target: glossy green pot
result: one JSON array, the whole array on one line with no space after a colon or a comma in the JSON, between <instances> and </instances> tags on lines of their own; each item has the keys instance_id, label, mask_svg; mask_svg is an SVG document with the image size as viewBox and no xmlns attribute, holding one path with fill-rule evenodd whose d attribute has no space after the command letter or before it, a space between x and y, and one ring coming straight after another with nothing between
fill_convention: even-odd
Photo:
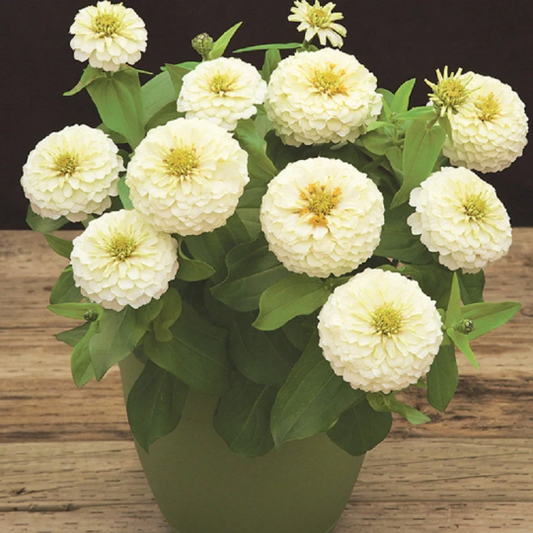
<instances>
[{"instance_id":1,"label":"glossy green pot","mask_svg":"<svg viewBox=\"0 0 533 533\"><path fill-rule=\"evenodd\" d=\"M137 451L153 494L164 516L177 533L325 533L333 529L349 499L364 457L352 457L332 443L324 434L300 441L293 441L283 446L280 451L272 451L261 458L245 458L234 454L214 430L212 420L217 402L216 398L190 391L180 424L175 431L151 445L149 455L137 445ZM120 363L125 398L143 368L142 364L132 356Z\"/></svg>"}]
</instances>

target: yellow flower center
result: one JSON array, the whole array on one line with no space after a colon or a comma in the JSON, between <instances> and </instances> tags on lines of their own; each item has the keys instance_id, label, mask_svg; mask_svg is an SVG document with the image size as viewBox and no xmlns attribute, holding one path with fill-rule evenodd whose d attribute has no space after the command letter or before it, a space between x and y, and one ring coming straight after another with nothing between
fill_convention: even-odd
<instances>
[{"instance_id":1,"label":"yellow flower center","mask_svg":"<svg viewBox=\"0 0 533 533\"><path fill-rule=\"evenodd\" d=\"M320 29L327 29L330 24L330 14L324 8L320 7L311 7L308 11L308 17L310 25Z\"/></svg>"},{"instance_id":2,"label":"yellow flower center","mask_svg":"<svg viewBox=\"0 0 533 533\"><path fill-rule=\"evenodd\" d=\"M403 325L403 317L400 311L396 309L390 304L384 304L375 309L371 316L372 325L378 333L389 337L400 332Z\"/></svg>"},{"instance_id":3,"label":"yellow flower center","mask_svg":"<svg viewBox=\"0 0 533 533\"><path fill-rule=\"evenodd\" d=\"M442 101L444 106L453 108L457 107L465 101L469 93L466 89L466 86L459 80L455 78L448 78L440 82L437 86L435 93Z\"/></svg>"},{"instance_id":4,"label":"yellow flower center","mask_svg":"<svg viewBox=\"0 0 533 533\"><path fill-rule=\"evenodd\" d=\"M111 13L101 13L96 16L93 22L93 31L106 37L111 37L119 31L121 27L121 20L115 15Z\"/></svg>"},{"instance_id":5,"label":"yellow flower center","mask_svg":"<svg viewBox=\"0 0 533 533\"><path fill-rule=\"evenodd\" d=\"M308 202L307 206L298 211L301 216L310 213L312 216L308 223L314 226L327 226L327 217L337 205L341 192L340 187L336 187L332 192L327 191L325 185L319 185L316 183L311 183L305 190L301 192L301 199Z\"/></svg>"},{"instance_id":6,"label":"yellow flower center","mask_svg":"<svg viewBox=\"0 0 533 533\"><path fill-rule=\"evenodd\" d=\"M130 257L138 246L138 244L133 237L127 235L119 234L115 234L110 240L107 245L107 252L114 258L119 261L124 261Z\"/></svg>"},{"instance_id":7,"label":"yellow flower center","mask_svg":"<svg viewBox=\"0 0 533 533\"><path fill-rule=\"evenodd\" d=\"M466 199L463 204L464 213L472 220L480 220L487 214L488 208L486 200L479 194L470 194Z\"/></svg>"},{"instance_id":8,"label":"yellow flower center","mask_svg":"<svg viewBox=\"0 0 533 533\"><path fill-rule=\"evenodd\" d=\"M69 152L63 152L54 158L54 164L53 168L60 176L69 177L76 171L79 165L79 159L77 154Z\"/></svg>"},{"instance_id":9,"label":"yellow flower center","mask_svg":"<svg viewBox=\"0 0 533 533\"><path fill-rule=\"evenodd\" d=\"M328 62L325 69L315 69L310 81L313 86L319 93L324 94L330 97L337 95L337 94L348 95L347 87L344 83L344 78L346 73L343 69L336 71L336 65Z\"/></svg>"},{"instance_id":10,"label":"yellow flower center","mask_svg":"<svg viewBox=\"0 0 533 533\"><path fill-rule=\"evenodd\" d=\"M169 153L163 160L166 165L168 172L172 175L178 178L189 178L197 167L199 162L199 159L196 153L196 149L193 147L181 147L170 149Z\"/></svg>"},{"instance_id":11,"label":"yellow flower center","mask_svg":"<svg viewBox=\"0 0 533 533\"><path fill-rule=\"evenodd\" d=\"M476 101L475 106L479 110L478 117L481 121L491 122L495 117L499 115L500 111L500 106L497 100L492 92L485 97L481 97Z\"/></svg>"},{"instance_id":12,"label":"yellow flower center","mask_svg":"<svg viewBox=\"0 0 533 533\"><path fill-rule=\"evenodd\" d=\"M210 78L209 83L209 90L217 95L222 96L226 93L232 90L236 80L234 77L232 77L226 73L218 73Z\"/></svg>"},{"instance_id":13,"label":"yellow flower center","mask_svg":"<svg viewBox=\"0 0 533 533\"><path fill-rule=\"evenodd\" d=\"M442 74L439 69L437 72L438 83L433 83L425 79L426 84L430 86L433 90L429 95L430 100L441 109L441 114L455 112L459 106L466 102L473 90L466 88L471 80L471 76L462 76L462 68L455 73L448 74L448 67L445 67Z\"/></svg>"}]
</instances>

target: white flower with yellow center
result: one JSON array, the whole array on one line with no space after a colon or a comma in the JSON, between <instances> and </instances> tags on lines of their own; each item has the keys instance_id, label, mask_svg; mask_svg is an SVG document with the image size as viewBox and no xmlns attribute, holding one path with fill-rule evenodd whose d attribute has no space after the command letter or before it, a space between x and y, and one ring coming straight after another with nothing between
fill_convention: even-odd
<instances>
[{"instance_id":1,"label":"white flower with yellow center","mask_svg":"<svg viewBox=\"0 0 533 533\"><path fill-rule=\"evenodd\" d=\"M82 294L94 302L100 303L104 308L120 311L127 305L138 308L163 295L168 288L168 284L175 276L178 270L177 251L177 243L170 235L158 231L148 223L134 210L121 210L108 213L90 222L86 230L79 236L74 239L71 260L75 283L81 290Z\"/></svg>"},{"instance_id":2,"label":"white flower with yellow center","mask_svg":"<svg viewBox=\"0 0 533 533\"><path fill-rule=\"evenodd\" d=\"M270 249L289 271L325 278L332 274L341 275L353 270L369 258L379 243L384 217L383 197L375 184L364 174L351 165L340 160L324 158L312 158L290 164L271 181L263 198L260 213L261 224Z\"/></svg>"},{"instance_id":3,"label":"white flower with yellow center","mask_svg":"<svg viewBox=\"0 0 533 533\"><path fill-rule=\"evenodd\" d=\"M249 179L247 169L247 154L226 130L206 120L179 118L151 130L135 150L135 154L128 165L126 182L130 188L130 197L134 205L154 226L163 231L183 235L196 235L213 230L225 224L227 219L234 213L243 190Z\"/></svg>"},{"instance_id":4,"label":"white flower with yellow center","mask_svg":"<svg viewBox=\"0 0 533 533\"><path fill-rule=\"evenodd\" d=\"M186 118L196 118L209 120L230 131L236 128L238 120L252 117L257 111L256 105L263 103L266 93L267 85L255 67L237 58L227 58L221 57L215 60L202 62L195 69L184 76L182 88L177 103L177 109L181 112L186 112Z\"/></svg>"},{"instance_id":5,"label":"white flower with yellow center","mask_svg":"<svg viewBox=\"0 0 533 533\"><path fill-rule=\"evenodd\" d=\"M295 6L291 8L292 14L287 19L292 22L299 22L297 31L305 31L305 41L310 42L316 34L318 37L321 45L325 47L327 38L333 47L342 47L343 43L342 37L346 37L347 31L345 27L335 22L344 18L343 13L333 13L336 4L329 2L323 6L316 0L313 6L304 0L295 0Z\"/></svg>"},{"instance_id":6,"label":"white flower with yellow center","mask_svg":"<svg viewBox=\"0 0 533 533\"><path fill-rule=\"evenodd\" d=\"M381 95L376 92L377 80L354 56L330 48L326 48L315 52L302 52L282 60L272 74L269 84L265 104L268 116L281 140L286 144L296 146L329 143L352 142L365 132L366 126L378 116L382 107Z\"/></svg>"},{"instance_id":7,"label":"white flower with yellow center","mask_svg":"<svg viewBox=\"0 0 533 533\"><path fill-rule=\"evenodd\" d=\"M403 389L417 382L429 369L439 349L443 337L441 319L433 301L421 290L417 282L395 273L372 268L356 275L345 284L336 288L320 312L318 328L319 340L324 356L330 363L334 372L350 384L353 388L371 392L389 392Z\"/></svg>"},{"instance_id":8,"label":"white flower with yellow center","mask_svg":"<svg viewBox=\"0 0 533 533\"><path fill-rule=\"evenodd\" d=\"M99 1L95 6L89 6L80 10L69 30L73 37L70 43L75 59L82 62L88 60L90 65L95 68L101 68L106 71L117 71L122 64L132 65L140 59L141 53L146 50L147 34L143 20L139 17L133 9L125 7L121 4L113 4L107 0Z\"/></svg>"},{"instance_id":9,"label":"white flower with yellow center","mask_svg":"<svg viewBox=\"0 0 533 533\"><path fill-rule=\"evenodd\" d=\"M443 152L454 166L461 166L485 173L500 171L508 167L521 155L527 142L528 122L524 104L510 86L494 78L469 72L465 74L459 73L439 80L439 84L433 84L434 91L430 98L441 110L448 109L447 114L451 125L452 140L446 139Z\"/></svg>"},{"instance_id":10,"label":"white flower with yellow center","mask_svg":"<svg viewBox=\"0 0 533 533\"><path fill-rule=\"evenodd\" d=\"M65 216L72 221L85 220L89 214L100 214L112 205L110 196L116 196L119 172L124 170L122 158L118 154L118 149L109 137L100 130L84 125L74 125L57 132L52 133L38 143L30 153L24 166L21 184L34 212L44 217L55 219Z\"/></svg>"},{"instance_id":11,"label":"white flower with yellow center","mask_svg":"<svg viewBox=\"0 0 533 533\"><path fill-rule=\"evenodd\" d=\"M433 174L411 192L409 203L417 209L407 220L413 233L420 236L422 243L432 252L438 252L440 263L452 270L462 269L465 273L474 273L506 254L510 246L512 238L510 221L505 208L497 196L493 187L481 179L473 172L464 168L445 167Z\"/></svg>"}]
</instances>

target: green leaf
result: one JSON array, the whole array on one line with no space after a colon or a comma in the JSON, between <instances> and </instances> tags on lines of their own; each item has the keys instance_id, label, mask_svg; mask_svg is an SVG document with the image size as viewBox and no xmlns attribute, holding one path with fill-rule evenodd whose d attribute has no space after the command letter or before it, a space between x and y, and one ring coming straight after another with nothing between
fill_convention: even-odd
<instances>
[{"instance_id":1,"label":"green leaf","mask_svg":"<svg viewBox=\"0 0 533 533\"><path fill-rule=\"evenodd\" d=\"M393 142L392 138L384 131L371 131L360 137L359 139L365 149L372 153L376 155L382 156L386 154L387 148L393 146Z\"/></svg>"},{"instance_id":2,"label":"green leaf","mask_svg":"<svg viewBox=\"0 0 533 533\"><path fill-rule=\"evenodd\" d=\"M405 139L403 160L404 180L400 189L393 198L391 208L397 207L408 200L411 191L422 183L432 172L443 147L446 136L444 129L438 125L428 128L426 122L421 120L415 120L409 126L406 132Z\"/></svg>"},{"instance_id":3,"label":"green leaf","mask_svg":"<svg viewBox=\"0 0 533 533\"><path fill-rule=\"evenodd\" d=\"M445 308L449 300L450 290L453 275L448 269L441 265L436 263L432 263L425 265L407 265L399 269L401 273L418 282L423 292L436 301L437 308Z\"/></svg>"},{"instance_id":4,"label":"green leaf","mask_svg":"<svg viewBox=\"0 0 533 533\"><path fill-rule=\"evenodd\" d=\"M211 289L213 296L233 309L242 312L258 309L261 294L268 288L290 274L277 259L273 253L269 251L268 245L262 235L256 241L239 245L232 249L228 254L226 260L228 275L224 281Z\"/></svg>"},{"instance_id":5,"label":"green leaf","mask_svg":"<svg viewBox=\"0 0 533 533\"><path fill-rule=\"evenodd\" d=\"M390 431L392 424L392 417L390 412L377 412L371 407L366 399L362 400L342 414L337 422L327 433L331 440L338 446L354 456L362 455L369 451L386 438Z\"/></svg>"},{"instance_id":6,"label":"green leaf","mask_svg":"<svg viewBox=\"0 0 533 533\"><path fill-rule=\"evenodd\" d=\"M63 226L69 222L65 217L61 217L56 220L42 217L38 215L32 210L31 206L28 206L27 214L26 218L26 222L31 229L36 232L43 233L50 233L59 229Z\"/></svg>"},{"instance_id":7,"label":"green leaf","mask_svg":"<svg viewBox=\"0 0 533 533\"><path fill-rule=\"evenodd\" d=\"M238 375L234 375L230 388L221 398L214 417L214 428L234 453L248 457L256 457L264 455L272 449L274 444L270 431L270 413L276 397L276 389L270 386L258 385Z\"/></svg>"},{"instance_id":8,"label":"green leaf","mask_svg":"<svg viewBox=\"0 0 533 533\"><path fill-rule=\"evenodd\" d=\"M75 284L72 271L72 266L68 265L62 272L53 287L50 296L50 304L75 303L80 302L83 297L79 289Z\"/></svg>"},{"instance_id":9,"label":"green leaf","mask_svg":"<svg viewBox=\"0 0 533 533\"><path fill-rule=\"evenodd\" d=\"M171 64L165 64L166 69L170 75L172 83L174 87L175 94L179 96L183 83L183 77L190 72L196 67L198 63L189 63ZM173 103L176 105L176 102Z\"/></svg>"},{"instance_id":10,"label":"green leaf","mask_svg":"<svg viewBox=\"0 0 533 533\"><path fill-rule=\"evenodd\" d=\"M67 330L55 335L56 339L61 342L63 342L72 347L76 346L83 338L89 329L91 322L86 322L86 323L73 329Z\"/></svg>"},{"instance_id":11,"label":"green leaf","mask_svg":"<svg viewBox=\"0 0 533 533\"><path fill-rule=\"evenodd\" d=\"M428 121L433 120L437 118L437 114L436 109L432 106L421 106L419 107L415 107L406 112L395 114L394 120L397 122L402 122L415 119L420 120Z\"/></svg>"},{"instance_id":12,"label":"green leaf","mask_svg":"<svg viewBox=\"0 0 533 533\"><path fill-rule=\"evenodd\" d=\"M221 57L224 53L230 41L236 32L242 24L242 21L233 26L225 32L214 42L213 47L209 54L209 59L212 60Z\"/></svg>"},{"instance_id":13,"label":"green leaf","mask_svg":"<svg viewBox=\"0 0 533 533\"><path fill-rule=\"evenodd\" d=\"M472 340L479 337L508 322L516 313L520 309L521 304L516 302L508 301L509 302L489 303L476 303L467 305L461 308L462 319L471 319L474 323L474 330L467 334L468 339Z\"/></svg>"},{"instance_id":14,"label":"green leaf","mask_svg":"<svg viewBox=\"0 0 533 533\"><path fill-rule=\"evenodd\" d=\"M376 130L382 127L394 127L394 125L389 122L377 121L376 121L369 124L366 131L369 132Z\"/></svg>"},{"instance_id":15,"label":"green leaf","mask_svg":"<svg viewBox=\"0 0 533 533\"><path fill-rule=\"evenodd\" d=\"M49 305L48 309L57 315L69 318L81 320L85 320L86 313L96 313L96 315L101 316L104 311L100 305L93 303L83 303L61 303Z\"/></svg>"},{"instance_id":16,"label":"green leaf","mask_svg":"<svg viewBox=\"0 0 533 533\"><path fill-rule=\"evenodd\" d=\"M266 385L281 385L286 379L302 352L295 348L283 331L263 332L252 327L253 315L249 314L234 313L230 312L228 353L235 367L247 378L256 383Z\"/></svg>"},{"instance_id":17,"label":"green leaf","mask_svg":"<svg viewBox=\"0 0 533 533\"><path fill-rule=\"evenodd\" d=\"M255 45L243 48L238 49L233 51L233 53L239 53L256 51L273 50L281 50L296 49L301 47L302 43L279 43L275 44L267 44Z\"/></svg>"},{"instance_id":18,"label":"green leaf","mask_svg":"<svg viewBox=\"0 0 533 533\"><path fill-rule=\"evenodd\" d=\"M189 251L195 259L205 262L214 268L217 272L213 276L213 281L217 283L223 280L226 276L227 271L225 262L227 253L233 248L239 244L244 243L250 240L250 236L246 227L239 217L238 212L229 218L225 226L219 228L214 231L195 236L189 236L185 238L185 242Z\"/></svg>"},{"instance_id":19,"label":"green leaf","mask_svg":"<svg viewBox=\"0 0 533 533\"><path fill-rule=\"evenodd\" d=\"M99 112L101 119L107 127L123 135L134 150L145 135L144 121L139 74L135 69L127 68L94 80L87 88L90 95Z\"/></svg>"},{"instance_id":20,"label":"green leaf","mask_svg":"<svg viewBox=\"0 0 533 533\"><path fill-rule=\"evenodd\" d=\"M261 70L261 74L263 78L267 83L270 79L272 72L274 71L281 60L279 49L273 48L266 50L264 62Z\"/></svg>"},{"instance_id":21,"label":"green leaf","mask_svg":"<svg viewBox=\"0 0 533 533\"><path fill-rule=\"evenodd\" d=\"M461 318L461 311L460 307L461 299L460 291L457 273L454 273L452 280L452 284L446 314L445 327L446 329L453 328L456 323L458 323Z\"/></svg>"},{"instance_id":22,"label":"green leaf","mask_svg":"<svg viewBox=\"0 0 533 533\"><path fill-rule=\"evenodd\" d=\"M315 333L317 326L317 314L315 314L296 317L282 327L282 331L284 332L288 339L300 352L304 351L311 336Z\"/></svg>"},{"instance_id":23,"label":"green leaf","mask_svg":"<svg viewBox=\"0 0 533 533\"><path fill-rule=\"evenodd\" d=\"M386 394L380 393L367 393L367 400L373 409L379 412L384 412L388 411L397 413L411 423L416 425L429 422L431 419L421 412L414 408L405 404L397 399L393 393Z\"/></svg>"},{"instance_id":24,"label":"green leaf","mask_svg":"<svg viewBox=\"0 0 533 533\"><path fill-rule=\"evenodd\" d=\"M363 391L355 390L340 377L334 374L330 364L322 355L322 351L318 345L318 336L316 333L309 342L303 354L290 373L287 380L278 393L271 415L271 428L276 448L280 447L287 441L306 438L321 432L327 431L341 414L365 394Z\"/></svg>"},{"instance_id":25,"label":"green leaf","mask_svg":"<svg viewBox=\"0 0 533 533\"><path fill-rule=\"evenodd\" d=\"M276 168L266 153L266 141L260 136L255 127L253 120L248 119L246 120L240 120L235 131L235 136L241 146L248 154L248 169L250 177L263 181L268 183L278 172Z\"/></svg>"},{"instance_id":26,"label":"green leaf","mask_svg":"<svg viewBox=\"0 0 533 533\"><path fill-rule=\"evenodd\" d=\"M130 190L128 186L125 181L125 176L122 176L118 182L118 189L119 197L124 208L124 209L131 210L134 208L133 204L130 199Z\"/></svg>"},{"instance_id":27,"label":"green leaf","mask_svg":"<svg viewBox=\"0 0 533 533\"><path fill-rule=\"evenodd\" d=\"M250 240L255 240L261 232L261 224L259 215L262 199L267 189L267 184L263 181L256 179L251 179L245 187L243 194L239 200L237 209L237 213L242 222L245 226L250 236Z\"/></svg>"},{"instance_id":28,"label":"green leaf","mask_svg":"<svg viewBox=\"0 0 533 533\"><path fill-rule=\"evenodd\" d=\"M259 315L253 324L255 328L266 331L278 329L296 316L311 314L325 303L331 293L321 279L308 276L304 274L292 274L271 286L260 296L259 307L260 311Z\"/></svg>"},{"instance_id":29,"label":"green leaf","mask_svg":"<svg viewBox=\"0 0 533 533\"><path fill-rule=\"evenodd\" d=\"M78 93L85 88L96 79L103 77L105 77L105 72L101 69L94 68L88 65L84 70L80 79L78 83L70 90L63 93L63 96L71 96Z\"/></svg>"},{"instance_id":30,"label":"green leaf","mask_svg":"<svg viewBox=\"0 0 533 533\"><path fill-rule=\"evenodd\" d=\"M459 271L458 276L461 296L461 300L466 304L471 304L483 301L483 291L485 283L485 279L484 272L481 270L474 274L466 274Z\"/></svg>"},{"instance_id":31,"label":"green leaf","mask_svg":"<svg viewBox=\"0 0 533 533\"><path fill-rule=\"evenodd\" d=\"M97 329L95 321L87 324L89 326L87 331L83 338L76 344L71 355L71 373L74 381L77 387L81 388L90 381L96 377L91 358L89 346L91 338L93 337Z\"/></svg>"},{"instance_id":32,"label":"green leaf","mask_svg":"<svg viewBox=\"0 0 533 533\"><path fill-rule=\"evenodd\" d=\"M49 233L45 233L44 236L46 240L54 252L63 257L69 259L72 252L73 246L72 241L66 240L58 237Z\"/></svg>"},{"instance_id":33,"label":"green leaf","mask_svg":"<svg viewBox=\"0 0 533 533\"><path fill-rule=\"evenodd\" d=\"M169 342L158 342L153 334L149 334L144 342L144 351L148 358L160 367L165 369L184 382L193 390L217 396L223 394L228 387L230 367L226 352L226 332L212 325L199 316L189 304L183 302L183 311L179 318L170 328L174 339Z\"/></svg>"},{"instance_id":34,"label":"green leaf","mask_svg":"<svg viewBox=\"0 0 533 533\"><path fill-rule=\"evenodd\" d=\"M203 261L192 259L186 256L182 248L182 241L180 244L178 251L179 262L179 266L176 278L189 282L194 282L204 280L210 278L215 273L215 269L211 266Z\"/></svg>"},{"instance_id":35,"label":"green leaf","mask_svg":"<svg viewBox=\"0 0 533 533\"><path fill-rule=\"evenodd\" d=\"M161 297L162 304L162 308L161 310L153 322L154 333L158 342L167 342L172 340L173 336L169 328L174 324L179 317L182 311L182 301L178 292L174 288L169 288L165 294Z\"/></svg>"},{"instance_id":36,"label":"green leaf","mask_svg":"<svg viewBox=\"0 0 533 533\"><path fill-rule=\"evenodd\" d=\"M416 82L416 78L414 78L407 81L401 85L395 94L390 106L392 113L402 113L407 112L409 104L409 100L414 86Z\"/></svg>"},{"instance_id":37,"label":"green leaf","mask_svg":"<svg viewBox=\"0 0 533 533\"><path fill-rule=\"evenodd\" d=\"M427 397L428 401L432 406L440 411L444 412L454 395L458 384L458 371L454 345L447 337L441 345L439 350L426 376L427 382Z\"/></svg>"},{"instance_id":38,"label":"green leaf","mask_svg":"<svg viewBox=\"0 0 533 533\"><path fill-rule=\"evenodd\" d=\"M128 306L118 312L105 308L96 323L97 329L95 333L90 339L89 348L97 381L100 381L111 367L132 353L148 329L148 324L144 321L141 313Z\"/></svg>"},{"instance_id":39,"label":"green leaf","mask_svg":"<svg viewBox=\"0 0 533 533\"><path fill-rule=\"evenodd\" d=\"M447 333L454 343L466 357L473 366L477 369L479 369L479 364L470 346L468 336L451 328L447 329Z\"/></svg>"},{"instance_id":40,"label":"green leaf","mask_svg":"<svg viewBox=\"0 0 533 533\"><path fill-rule=\"evenodd\" d=\"M173 375L148 360L143 371L135 382L129 393L127 401L127 409L128 419L133 436L139 445L147 452L151 443L171 433L178 425L181 418L188 391L188 387Z\"/></svg>"},{"instance_id":41,"label":"green leaf","mask_svg":"<svg viewBox=\"0 0 533 533\"><path fill-rule=\"evenodd\" d=\"M179 118L184 117L184 113L178 112L176 108L176 101L173 101L165 106L152 117L146 124L146 131L165 124L170 121Z\"/></svg>"},{"instance_id":42,"label":"green leaf","mask_svg":"<svg viewBox=\"0 0 533 533\"><path fill-rule=\"evenodd\" d=\"M405 204L393 209L385 211L385 223L382 230L380 243L373 254L382 257L392 258L403 262L410 263L424 264L432 262L432 256L425 246L421 243L419 237L412 234L410 227L406 221L407 217L415 210L407 204Z\"/></svg>"},{"instance_id":43,"label":"green leaf","mask_svg":"<svg viewBox=\"0 0 533 533\"><path fill-rule=\"evenodd\" d=\"M141 87L141 92L143 107L143 113L147 126L155 115L159 113L168 105L173 104L173 108L176 109L176 103L178 96L171 78L169 72L165 71L160 73L152 78Z\"/></svg>"}]
</instances>

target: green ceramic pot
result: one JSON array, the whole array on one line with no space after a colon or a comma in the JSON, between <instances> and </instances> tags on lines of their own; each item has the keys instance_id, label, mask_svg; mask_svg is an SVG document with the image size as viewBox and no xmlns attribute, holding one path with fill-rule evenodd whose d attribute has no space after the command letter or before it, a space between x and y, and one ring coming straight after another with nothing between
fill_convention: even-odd
<instances>
[{"instance_id":1,"label":"green ceramic pot","mask_svg":"<svg viewBox=\"0 0 533 533\"><path fill-rule=\"evenodd\" d=\"M153 494L164 516L177 533L325 533L333 529L349 499L364 457L353 457L336 446L323 434L308 439L286 443L279 452L273 451L260 458L245 458L234 454L214 430L212 420L217 402L216 398L190 391L180 424L175 431L151 445L149 455L137 445L137 451ZM131 355L120 364L125 397L144 366Z\"/></svg>"}]
</instances>

